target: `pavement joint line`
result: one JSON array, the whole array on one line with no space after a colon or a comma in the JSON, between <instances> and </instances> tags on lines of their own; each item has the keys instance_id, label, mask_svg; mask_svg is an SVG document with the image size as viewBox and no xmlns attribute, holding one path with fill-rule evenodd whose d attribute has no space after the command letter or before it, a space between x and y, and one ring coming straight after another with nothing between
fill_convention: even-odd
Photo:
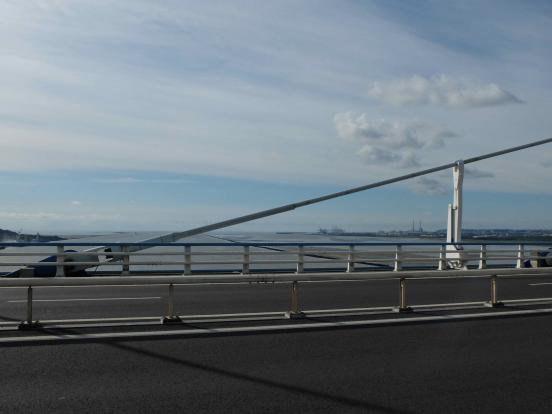
<instances>
[{"instance_id":1,"label":"pavement joint line","mask_svg":"<svg viewBox=\"0 0 552 414\"><path fill-rule=\"evenodd\" d=\"M152 300L163 299L159 296L152 297L129 297L107 298L75 298L53 299L33 299L33 302L61 302L82 301L103 301L136 300ZM6 303L25 303L28 301L25 299L23 300L10 300Z\"/></svg>"},{"instance_id":2,"label":"pavement joint line","mask_svg":"<svg viewBox=\"0 0 552 414\"><path fill-rule=\"evenodd\" d=\"M248 285L253 284L258 285L289 284L292 282L286 281L266 281L250 280L252 281L234 282L215 282L193 283L182 285L175 285L175 287L179 286L192 287L227 285ZM311 280L299 281L303 284L314 284L335 283L348 282L346 283L354 282L389 281L394 281L394 279L384 278L376 278L365 280L351 279L329 280ZM78 288L81 286L65 286L61 285L59 286L40 286L41 289L54 289L61 288L65 289ZM145 287L145 285L137 284L121 285L108 285L111 287L122 287L126 288L131 287ZM26 289L26 286L10 286L6 287L2 286L0 289ZM153 286L166 287L167 283L162 283L158 284L152 284L146 286ZM104 288L104 285L90 285L86 287Z\"/></svg>"},{"instance_id":3,"label":"pavement joint line","mask_svg":"<svg viewBox=\"0 0 552 414\"><path fill-rule=\"evenodd\" d=\"M477 320L497 317L543 315L552 314L552 307L547 309L507 311L453 315L441 315L371 320L332 322L321 322L294 324L288 324L248 327L204 328L187 329L181 330L128 332L120 333L72 334L12 337L0 339L0 344L21 343L52 343L62 341L66 342L109 340L135 339L144 338L149 339L167 337L177 338L182 337L202 337L246 333L260 333L300 331L335 328L349 328L367 326L376 326L405 325L414 323L435 322L445 322L467 320Z\"/></svg>"}]
</instances>

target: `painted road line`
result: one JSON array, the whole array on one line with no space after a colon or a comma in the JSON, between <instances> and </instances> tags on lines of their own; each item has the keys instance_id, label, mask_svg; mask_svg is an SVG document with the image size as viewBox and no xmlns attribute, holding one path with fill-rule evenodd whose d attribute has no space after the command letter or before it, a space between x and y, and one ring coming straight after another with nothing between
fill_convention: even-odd
<instances>
[{"instance_id":1,"label":"painted road line","mask_svg":"<svg viewBox=\"0 0 552 414\"><path fill-rule=\"evenodd\" d=\"M417 317L380 319L376 320L347 321L339 322L320 322L293 324L270 325L250 327L202 328L160 331L149 331L114 333L82 334L68 334L33 336L10 337L0 339L0 345L36 343L91 341L134 339L150 339L166 337L174 338L216 336L246 333L271 333L282 332L286 333L302 331L337 328L350 328L366 326L379 326L406 325L416 323L445 322L468 320L478 320L499 317L531 316L540 315L552 315L552 308L546 309L491 312L454 315L423 316Z\"/></svg>"},{"instance_id":2,"label":"painted road line","mask_svg":"<svg viewBox=\"0 0 552 414\"><path fill-rule=\"evenodd\" d=\"M157 296L155 297L130 297L108 298L78 298L56 299L33 299L33 302L61 302L84 301L110 301L133 300L157 300L162 298ZM11 300L7 303L26 303L28 300Z\"/></svg>"},{"instance_id":3,"label":"painted road line","mask_svg":"<svg viewBox=\"0 0 552 414\"><path fill-rule=\"evenodd\" d=\"M540 283L536 283L528 284L530 286L535 286L548 285L552 285L552 282L544 282Z\"/></svg>"}]
</instances>

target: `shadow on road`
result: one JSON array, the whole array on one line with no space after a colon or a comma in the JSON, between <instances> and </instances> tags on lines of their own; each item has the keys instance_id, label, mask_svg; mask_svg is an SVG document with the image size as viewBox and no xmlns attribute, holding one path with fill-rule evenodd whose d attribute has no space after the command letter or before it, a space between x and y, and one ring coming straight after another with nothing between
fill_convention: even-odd
<instances>
[{"instance_id":1,"label":"shadow on road","mask_svg":"<svg viewBox=\"0 0 552 414\"><path fill-rule=\"evenodd\" d=\"M309 397L317 398L350 407L361 408L388 414L414 414L413 412L396 409L345 396L337 395L319 391L299 386L239 372L192 361L161 354L120 343L109 343L104 345L106 345L130 352L172 363L188 368L194 369L225 377L281 390Z\"/></svg>"},{"instance_id":2,"label":"shadow on road","mask_svg":"<svg viewBox=\"0 0 552 414\"><path fill-rule=\"evenodd\" d=\"M13 322L21 322L22 320L22 318L17 318L9 317L4 315L0 315L0 323L4 321Z\"/></svg>"},{"instance_id":3,"label":"shadow on road","mask_svg":"<svg viewBox=\"0 0 552 414\"><path fill-rule=\"evenodd\" d=\"M243 373L236 371L222 368L184 359L162 354L114 341L94 341L95 343L144 356L175 364L187 368L201 371L235 380L242 381L284 391L303 396L320 399L352 408L357 408L389 414L414 414L414 412L401 410L384 406L359 399L329 393L270 379ZM40 328L37 331L59 336L79 334L79 331L67 328L61 328L57 327L56 329Z\"/></svg>"}]
</instances>

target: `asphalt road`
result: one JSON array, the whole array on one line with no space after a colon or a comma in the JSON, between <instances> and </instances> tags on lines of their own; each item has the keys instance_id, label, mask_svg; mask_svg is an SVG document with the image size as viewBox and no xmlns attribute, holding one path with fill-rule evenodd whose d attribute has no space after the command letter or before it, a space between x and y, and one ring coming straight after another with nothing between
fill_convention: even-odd
<instances>
[{"instance_id":1,"label":"asphalt road","mask_svg":"<svg viewBox=\"0 0 552 414\"><path fill-rule=\"evenodd\" d=\"M370 327L180 338L169 336L156 340L117 340L69 343L0 344L0 413L195 412L216 413L241 412L333 412L428 413L548 413L552 411L552 353L552 316L536 316ZM166 309L167 286L140 287L35 288L35 319L53 319L163 315ZM289 306L289 284L221 284L176 287L177 313L184 314L285 311ZM304 309L323 309L397 305L398 282L393 280L357 282L307 283L300 284L300 298ZM408 280L408 303L419 304L489 300L489 281L483 279ZM499 281L499 296L503 299L552 297L552 282L546 277L504 279ZM23 319L25 312L25 289L0 289L0 318L6 321Z\"/></svg>"},{"instance_id":2,"label":"asphalt road","mask_svg":"<svg viewBox=\"0 0 552 414\"><path fill-rule=\"evenodd\" d=\"M34 346L5 346L1 348L1 364L0 411L7 413L137 413L203 412L207 413L336 412L371 412L395 414L420 413L546 413L552 412L552 316L533 317L317 331L306 332L124 342L63 344Z\"/></svg>"},{"instance_id":3,"label":"asphalt road","mask_svg":"<svg viewBox=\"0 0 552 414\"><path fill-rule=\"evenodd\" d=\"M34 288L34 319L44 320L113 317L149 317L166 315L168 290L166 286L141 286L112 287L74 287ZM262 284L243 284L175 286L175 310L180 315L215 314L223 313L288 311L290 304L290 283ZM330 282L300 283L299 291L301 305L305 310L342 308L396 306L398 302L398 280L377 280L357 282ZM407 302L412 305L456 302L489 301L489 279L456 279L408 280L407 285ZM498 290L500 299L543 298L552 298L552 279L545 277L499 279ZM0 289L0 321L24 320L26 312L26 290L22 288Z\"/></svg>"}]
</instances>

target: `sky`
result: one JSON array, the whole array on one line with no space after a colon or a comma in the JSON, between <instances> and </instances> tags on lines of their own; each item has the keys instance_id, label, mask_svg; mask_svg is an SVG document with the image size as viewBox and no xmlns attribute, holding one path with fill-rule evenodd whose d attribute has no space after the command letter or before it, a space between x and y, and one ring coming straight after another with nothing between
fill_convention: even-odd
<instances>
[{"instance_id":1,"label":"sky","mask_svg":"<svg viewBox=\"0 0 552 414\"><path fill-rule=\"evenodd\" d=\"M552 56L549 45L552 35L552 3L545 1L403 1L303 0L256 1L26 0L0 0L0 228L33 232L65 232L181 230L384 179L552 136ZM444 229L452 190L452 172L446 171L230 228L234 231L315 231L320 227L338 226L350 231L409 229L414 219L428 229ZM552 144L469 165L466 172L464 226L470 228L552 228L552 183Z\"/></svg>"}]
</instances>

